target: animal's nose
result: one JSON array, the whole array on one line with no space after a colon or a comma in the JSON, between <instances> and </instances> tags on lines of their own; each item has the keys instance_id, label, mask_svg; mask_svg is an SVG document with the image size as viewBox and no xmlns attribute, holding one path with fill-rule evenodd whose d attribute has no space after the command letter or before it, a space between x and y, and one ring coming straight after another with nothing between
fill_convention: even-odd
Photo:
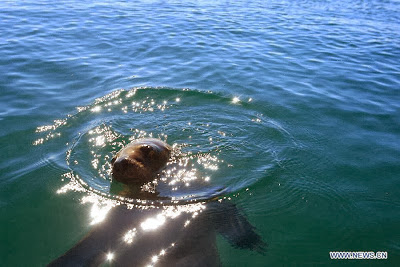
<instances>
[{"instance_id":1,"label":"animal's nose","mask_svg":"<svg viewBox=\"0 0 400 267\"><path fill-rule=\"evenodd\" d=\"M118 159L114 162L114 163L113 167L114 171L118 172L122 172L127 167L129 163L129 160L125 158L120 158Z\"/></svg>"}]
</instances>

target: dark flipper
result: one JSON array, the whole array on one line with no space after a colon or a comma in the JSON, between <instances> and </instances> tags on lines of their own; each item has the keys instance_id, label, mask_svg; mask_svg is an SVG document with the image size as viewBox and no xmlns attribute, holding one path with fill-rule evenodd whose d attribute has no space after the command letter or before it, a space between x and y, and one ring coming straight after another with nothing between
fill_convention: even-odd
<instances>
[{"instance_id":1,"label":"dark flipper","mask_svg":"<svg viewBox=\"0 0 400 267\"><path fill-rule=\"evenodd\" d=\"M255 228L246 218L245 216L241 214L235 205L227 201L211 203L210 209L211 215L214 222L216 230L225 238L228 240L231 245L237 248L254 250L264 255L266 250L267 245L262 239L260 235L256 233Z\"/></svg>"}]
</instances>

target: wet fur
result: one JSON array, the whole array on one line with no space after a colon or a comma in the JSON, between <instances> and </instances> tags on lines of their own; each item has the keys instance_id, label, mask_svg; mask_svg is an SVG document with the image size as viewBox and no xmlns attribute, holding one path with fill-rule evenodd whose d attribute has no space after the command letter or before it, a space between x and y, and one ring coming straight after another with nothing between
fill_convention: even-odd
<instances>
[{"instance_id":1,"label":"wet fur","mask_svg":"<svg viewBox=\"0 0 400 267\"><path fill-rule=\"evenodd\" d=\"M167 144L158 139L150 138L146 138L137 140L129 144L118 152L111 162L112 166L112 177L117 181L129 185L137 186L139 184L143 184L152 181L165 166L170 158L172 148Z\"/></svg>"}]
</instances>

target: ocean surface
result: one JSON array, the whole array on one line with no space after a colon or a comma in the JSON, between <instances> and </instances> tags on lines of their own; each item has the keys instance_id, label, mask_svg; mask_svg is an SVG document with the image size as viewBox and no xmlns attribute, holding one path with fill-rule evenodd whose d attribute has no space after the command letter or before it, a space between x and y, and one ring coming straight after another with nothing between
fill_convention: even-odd
<instances>
[{"instance_id":1,"label":"ocean surface","mask_svg":"<svg viewBox=\"0 0 400 267\"><path fill-rule=\"evenodd\" d=\"M101 199L111 199L110 188L111 181L109 160L124 144L141 137L157 137L170 143L188 164L176 187L171 188L164 183L164 194L186 200L216 197L234 203L268 245L265 253L236 248L220 235L216 238L222 266L302 266L336 264L361 265L366 264L400 266L400 2L396 0L355 0L185 1L29 1L1 1L0 9L0 266L44 266L70 248L90 231L91 214ZM330 260L330 251L358 251L387 252L387 260ZM190 185L191 179L203 181L195 186Z\"/></svg>"}]
</instances>

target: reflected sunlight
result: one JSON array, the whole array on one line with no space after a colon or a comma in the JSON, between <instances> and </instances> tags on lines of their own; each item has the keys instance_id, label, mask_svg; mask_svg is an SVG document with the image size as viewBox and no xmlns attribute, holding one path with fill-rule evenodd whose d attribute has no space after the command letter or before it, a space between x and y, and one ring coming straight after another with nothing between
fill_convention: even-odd
<instances>
[{"instance_id":1,"label":"reflected sunlight","mask_svg":"<svg viewBox=\"0 0 400 267\"><path fill-rule=\"evenodd\" d=\"M158 228L164 224L166 220L165 216L161 215L163 214L159 214L154 218L150 218L141 223L141 225L142 229L146 231L150 231L154 230Z\"/></svg>"},{"instance_id":2,"label":"reflected sunlight","mask_svg":"<svg viewBox=\"0 0 400 267\"><path fill-rule=\"evenodd\" d=\"M124 238L123 238L126 243L131 244L133 242L133 238L134 238L137 232L136 228L129 230L124 236Z\"/></svg>"},{"instance_id":3,"label":"reflected sunlight","mask_svg":"<svg viewBox=\"0 0 400 267\"><path fill-rule=\"evenodd\" d=\"M156 255L152 257L152 262L154 263L158 261L158 256Z\"/></svg>"},{"instance_id":4,"label":"reflected sunlight","mask_svg":"<svg viewBox=\"0 0 400 267\"><path fill-rule=\"evenodd\" d=\"M239 97L233 97L232 102L233 103L235 104L240 102L240 101Z\"/></svg>"},{"instance_id":5,"label":"reflected sunlight","mask_svg":"<svg viewBox=\"0 0 400 267\"><path fill-rule=\"evenodd\" d=\"M103 136L99 136L97 137L96 137L95 141L95 145L98 146L103 146L105 143L105 137Z\"/></svg>"},{"instance_id":6,"label":"reflected sunlight","mask_svg":"<svg viewBox=\"0 0 400 267\"><path fill-rule=\"evenodd\" d=\"M97 112L101 111L101 106L96 106L92 108L91 111L93 112Z\"/></svg>"},{"instance_id":7,"label":"reflected sunlight","mask_svg":"<svg viewBox=\"0 0 400 267\"><path fill-rule=\"evenodd\" d=\"M110 252L108 253L107 253L106 257L108 261L112 261L114 258L114 253Z\"/></svg>"},{"instance_id":8,"label":"reflected sunlight","mask_svg":"<svg viewBox=\"0 0 400 267\"><path fill-rule=\"evenodd\" d=\"M91 225L96 224L103 221L106 217L107 213L109 212L112 207L113 206L108 205L106 206L100 207L98 203L93 203L93 206L92 206L90 215L92 219L91 223L90 223Z\"/></svg>"}]
</instances>

